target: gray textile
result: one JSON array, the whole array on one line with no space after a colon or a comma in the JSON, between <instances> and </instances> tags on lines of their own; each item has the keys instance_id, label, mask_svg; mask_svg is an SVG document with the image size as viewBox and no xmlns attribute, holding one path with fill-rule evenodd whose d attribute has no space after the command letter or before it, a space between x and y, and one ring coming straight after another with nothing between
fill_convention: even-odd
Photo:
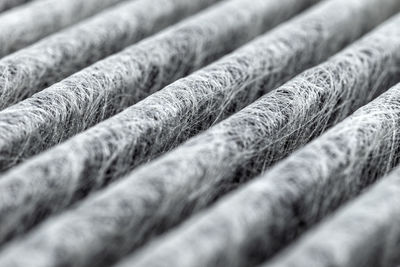
<instances>
[{"instance_id":1,"label":"gray textile","mask_svg":"<svg viewBox=\"0 0 400 267\"><path fill-rule=\"evenodd\" d=\"M0 112L0 170L4 170L14 165L24 158L36 154L113 115L178 79L224 55L290 16L316 0L285 0L278 3L274 0L254 0L250 6L247 0L234 0L224 2L188 19L90 66L51 86L27 99ZM394 11L386 10L375 19L371 19L370 25L376 24ZM355 39L361 32L355 30L348 34Z\"/></svg>"},{"instance_id":2,"label":"gray textile","mask_svg":"<svg viewBox=\"0 0 400 267\"><path fill-rule=\"evenodd\" d=\"M10 9L19 5L21 5L30 1L33 1L31 0L2 0L0 3L0 11L4 11Z\"/></svg>"},{"instance_id":3,"label":"gray textile","mask_svg":"<svg viewBox=\"0 0 400 267\"><path fill-rule=\"evenodd\" d=\"M215 267L219 266L246 267L394 267L400 264L400 185L400 0L53 0L0 0L0 166L0 267Z\"/></svg>"},{"instance_id":4,"label":"gray textile","mask_svg":"<svg viewBox=\"0 0 400 267\"><path fill-rule=\"evenodd\" d=\"M40 39L65 27L75 23L100 11L110 6L127 0L37 0L26 3L27 4L0 14L0 23L1 27L0 34L0 57L4 56L35 42Z\"/></svg>"},{"instance_id":5,"label":"gray textile","mask_svg":"<svg viewBox=\"0 0 400 267\"><path fill-rule=\"evenodd\" d=\"M331 217L302 238L289 249L265 267L292 266L341 266L388 267L397 265L400 261L399 246L400 230L399 226L400 214L400 178L399 167L392 173L370 188L364 194L341 209ZM384 168L394 162L398 163L399 158L398 154L400 106L400 83L387 93L372 103L361 109L348 120L346 132L360 148L356 149L360 151L365 143L371 144L371 151L363 151L364 159L359 161L359 168L364 168L364 172L368 170L373 170L377 161L381 162ZM372 155L379 150L387 154L382 157L371 160ZM334 190L338 195L345 196L347 192ZM346 179L350 184L354 184L348 174ZM387 130L392 131L394 134L388 134ZM369 130L361 132L361 129ZM383 168L381 172L387 172ZM365 158L368 154L370 159ZM384 162L386 159L389 163Z\"/></svg>"},{"instance_id":6,"label":"gray textile","mask_svg":"<svg viewBox=\"0 0 400 267\"><path fill-rule=\"evenodd\" d=\"M185 0L132 0L103 11L95 16L69 28L47 37L33 45L12 54L0 60L0 110L20 101L91 64L128 46L161 29L218 1L219 0L193 0L189 2Z\"/></svg>"},{"instance_id":7,"label":"gray textile","mask_svg":"<svg viewBox=\"0 0 400 267\"><path fill-rule=\"evenodd\" d=\"M369 136L360 140L359 135L370 121L362 117L359 121L360 126L351 118L331 129L328 133L284 160L248 185L218 202L214 207L193 218L177 229L148 248L123 266L245 266L250 262L258 263L285 245L305 229L339 204L369 184L398 162L391 154L383 154L392 149L399 137L383 141L383 136L397 128L400 123L392 123L392 116L383 121L377 120L380 124L372 126L381 130L381 135ZM196 185L194 175L182 174L182 178L175 172L168 181L179 180L180 189L154 182L154 192L168 199L182 191L181 199L197 196L196 203L203 203L220 194L219 190L231 183L243 182L231 174L240 171L240 179L245 179L249 161L253 170L266 167L283 157L347 115L352 111L392 84L400 81L400 27L400 16L397 17L328 61L305 72L187 144L198 148L197 162L192 166L207 166L202 171L210 174L200 176ZM133 184L143 182L139 173L114 186L114 194L122 198L122 187L127 191L126 198L133 198L128 189L138 187ZM382 164L365 163L370 169L356 165L374 154L382 155ZM179 207L177 198L170 206L163 205L158 208L177 215ZM178 151L169 155L170 162L179 155ZM373 145L375 138L382 142L376 149ZM148 165L156 172L161 167ZM198 253L199 248L207 248L202 253ZM368 179L364 177L368 172Z\"/></svg>"},{"instance_id":8,"label":"gray textile","mask_svg":"<svg viewBox=\"0 0 400 267\"><path fill-rule=\"evenodd\" d=\"M37 213L44 209L49 213L60 210L83 197L89 192L100 188L112 180L116 179L149 158L153 158L163 150L196 133L201 127L197 124L202 117L208 117L209 121L202 128L206 128L228 108L223 105L219 111L214 108L204 109L199 105L219 105L232 99L232 94L239 91L248 83L254 92L243 97L239 106L254 100L254 96L261 93L265 84L277 85L297 73L298 69L288 70L287 75L277 76L265 72L271 68L286 68L296 59L301 51L294 51L291 60L278 61L282 58L287 58L288 54L278 56L277 60L264 61L275 47L284 45L286 36L303 28L307 22L322 16L318 15L308 15L303 19L293 21L287 25L280 36L280 30L268 34L204 69L174 83L127 110L104 122L99 124L66 142L38 156L39 160L29 161L15 168L0 179L0 192L8 193L10 187L21 192L26 189L26 195L21 194L16 198L7 193L0 203L0 240L6 240L16 233L23 231L39 221L41 217ZM305 43L311 51L316 45L322 54L304 55L304 66L320 61L333 49L327 37L316 36L315 40ZM213 88L207 88L206 79L219 73L225 73L221 80L222 84ZM221 91L229 84L222 81L230 81L231 93ZM272 11L274 6L282 7L281 3L272 5L264 10ZM158 148L148 146L160 140ZM257 70L246 67L257 63ZM165 136L170 128L175 128L177 132L172 132ZM193 118L188 117L188 110L193 110ZM169 97L170 109L164 104ZM304 35L305 30L299 34L299 41ZM186 125L182 124L184 117L188 120ZM204 84L203 92L197 89ZM292 25L298 25L298 29L292 29ZM258 57L264 51L266 57ZM261 82L252 84L258 78ZM233 66L237 71L232 73ZM350 12L346 15L350 20ZM169 122L173 118L176 123ZM250 77L243 81L244 76ZM348 39L354 38L351 34ZM250 63L245 64L244 59ZM33 185L36 190L31 190ZM275 43L277 39L281 43Z\"/></svg>"}]
</instances>

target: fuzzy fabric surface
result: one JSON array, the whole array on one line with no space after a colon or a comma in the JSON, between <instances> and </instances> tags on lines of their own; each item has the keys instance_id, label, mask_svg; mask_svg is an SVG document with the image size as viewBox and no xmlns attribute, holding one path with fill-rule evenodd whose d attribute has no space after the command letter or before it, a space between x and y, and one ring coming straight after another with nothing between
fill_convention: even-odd
<instances>
[{"instance_id":1,"label":"fuzzy fabric surface","mask_svg":"<svg viewBox=\"0 0 400 267\"><path fill-rule=\"evenodd\" d=\"M202 136L192 140L188 145L198 144L199 152L206 152L208 156L195 158L207 158L207 163L195 164L203 167L205 172L211 174L198 176L198 184L194 183L195 178L184 174L180 180L180 188L174 191L160 190L159 186L153 190L171 201L172 206L159 208L175 210L180 202L172 202L173 194L192 191L186 198L197 196L196 202L203 203L220 195L221 186L236 186L257 169L265 168L317 135L383 90L400 80L400 56L397 51L400 47L399 16L326 62L305 72L203 134L204 138L214 132L225 137L206 138L208 146L214 146L208 152L199 144ZM355 137L335 128L333 137L327 139L338 140L332 148L322 141L325 136L282 162L252 184L218 202L216 206L187 222L182 226L126 262L126 266L246 266L249 261L256 264L283 246L307 225L312 224L307 220L317 220L323 211L335 205L335 196L344 200L338 192L350 190L348 182L338 182L338 190L332 188L331 182L323 189L321 179L339 181L340 169L345 175L352 171L362 177L364 173L357 173L361 170L350 164L345 168L344 162L358 163L364 155L357 151L348 151L342 147L344 140L353 146ZM395 163L385 156L382 161L386 166L367 170L371 179L381 174ZM354 189L348 193L367 185L371 181L354 180ZM360 141L360 147L371 153L382 151L372 149L369 143ZM383 150L393 148L394 143L384 142ZM191 244L196 247L206 248L200 255L197 249L191 249ZM211 156L216 149L220 151L217 159ZM128 188L127 180L118 184L122 187ZM342 155L357 157L357 161L348 159ZM168 182L180 177L175 173ZM345 66L353 75L347 76L348 71L342 71ZM183 177L187 178L187 189L183 184ZM320 203L322 207L313 207L313 203ZM311 188L315 188L315 198L311 192ZM329 199L328 191L334 195ZM354 123L351 119L345 125ZM382 136L388 133L382 129ZM395 129L397 125L391 125L391 129ZM332 161L336 157L341 160Z\"/></svg>"},{"instance_id":2,"label":"fuzzy fabric surface","mask_svg":"<svg viewBox=\"0 0 400 267\"><path fill-rule=\"evenodd\" d=\"M16 186L21 193L24 187L27 191L24 197L22 193L18 199L5 197L0 203L2 227L0 240L8 240L13 233L22 231L36 223L48 213L54 212L85 196L89 192L100 188L146 160L173 146L183 139L187 138L200 130L199 120L208 116L202 128L207 127L227 110L224 104L219 111L216 107L229 99L244 86L249 85L253 92L242 97L236 110L259 94L264 85L276 86L297 72L297 69L288 69L301 51L294 51L291 58L282 62L278 59L289 57L280 55L273 61L264 61L275 47L284 45L291 32L304 31L299 37L299 42L306 31L303 25L314 19L325 17L319 11L293 21L284 26L286 30L273 32L260 39L253 42L214 64L169 86L127 110L75 137L61 145L43 154L39 158L22 165L4 176L0 181L0 187L9 192L8 188ZM322 52L317 55L310 53L310 57L303 56L304 67L320 60L330 53L332 49L336 50L341 47L331 47L329 38L317 35L313 41L303 44L311 50L315 48ZM211 76L224 73L219 84L213 87L204 82ZM266 71L271 68L287 68L287 75L277 76ZM57 189L46 187L54 182L62 182ZM31 206L27 209L17 211L9 205L14 207ZM162 140L158 147L145 146L153 143ZM30 190L32 182L38 186L35 190ZM200 106L212 105L213 109L205 109ZM193 114L190 119L187 112L192 109ZM263 58L258 57L264 50L266 54ZM228 85L231 92L222 90ZM176 132L168 132L169 128L175 128ZM226 66L235 66L236 72ZM292 25L299 25L297 29L292 30ZM249 65L258 64L256 70ZM170 104L167 106L163 105L167 99ZM181 124L186 116L187 124ZM7 230L6 224L13 228ZM256 79L262 81L253 84ZM45 193L49 189L53 194ZM347 18L352 18L349 11ZM353 33L348 38L353 39ZM274 42L274 47L268 44ZM203 85L203 91L198 90ZM325 6L323 10L330 9Z\"/></svg>"},{"instance_id":3,"label":"fuzzy fabric surface","mask_svg":"<svg viewBox=\"0 0 400 267\"><path fill-rule=\"evenodd\" d=\"M219 266L246 267L394 267L400 265L400 207L399 185L400 165L400 0L25 0L0 0L0 267L215 267Z\"/></svg>"},{"instance_id":4,"label":"fuzzy fabric surface","mask_svg":"<svg viewBox=\"0 0 400 267\"><path fill-rule=\"evenodd\" d=\"M33 0L2 0L0 3L0 12L3 11L10 9L19 5L25 4L26 3L31 1Z\"/></svg>"},{"instance_id":5,"label":"fuzzy fabric surface","mask_svg":"<svg viewBox=\"0 0 400 267\"><path fill-rule=\"evenodd\" d=\"M43 262L36 266L46 266L50 262L58 267L67 265L84 266L95 259L107 263L112 262L181 221L192 213L206 206L223 194L249 179L268 166L288 154L343 118L400 79L400 33L398 25L400 17L396 17L326 62L305 72L229 118L156 160L135 170L120 181L81 202L79 206L47 221L27 236L25 240L9 245L0 256L0 264L15 266L31 265L29 258L40 258ZM11 233L29 222L28 218L40 218L40 212L52 212L92 189L104 184L107 180L87 180L84 171L79 177L72 174L84 168L70 165L67 178L56 178L66 161L61 158L53 164L45 164L42 169L34 169L45 161L39 156L37 162L27 163L7 174L0 183L4 184L3 199L4 237L8 234L6 226L10 226ZM236 229L234 215L240 222L242 213L231 213L237 206L225 212L218 212L208 220L205 229L200 219L194 225L194 230L182 234L183 243L174 239L156 247L150 247L150 252L132 263L142 266L209 266L220 264L241 266L241 260L248 261L247 252L240 242L227 242L226 238L235 236L226 234L230 229ZM332 4L349 5L360 2L337 0L321 4L311 12L310 21L318 23L314 16L315 12L326 18L324 11L332 9ZM259 253L251 245L253 256L266 256L285 244L284 237L278 236L282 242L270 242L268 246L257 246ZM58 154L65 155L66 151L81 147L90 142L85 142L80 145L74 144L66 149L43 156L52 159ZM258 236L257 225L248 225L249 237ZM199 253L191 244L202 247L202 241L212 249ZM246 192L247 202L240 198L245 207L254 200ZM357 12L349 12L347 16L354 22ZM110 157L110 166L116 166L117 157ZM25 259L17 257L22 251L31 256ZM360 16L360 28L364 27L365 17ZM217 234L224 221L226 230ZM116 148L110 146L101 150L108 152ZM210 247L210 238L215 240L214 247ZM94 154L92 162L102 158ZM27 173L21 175L17 173L25 168ZM115 133L122 132L117 128L112 128ZM15 190L20 193L13 198ZM35 170L39 170L38 175L33 175ZM48 174L51 179L42 179ZM266 230L263 223L258 226ZM257 210L250 207L249 212ZM155 121L162 119L154 116ZM104 136L98 139L110 139ZM92 169L100 169L97 165ZM261 220L264 216L256 216Z\"/></svg>"},{"instance_id":6,"label":"fuzzy fabric surface","mask_svg":"<svg viewBox=\"0 0 400 267\"><path fill-rule=\"evenodd\" d=\"M3 109L26 98L60 80L99 60L120 50L161 29L218 1L219 0L195 0L191 1L183 0L133 0L116 6L65 30L45 38L31 46L10 55L0 60L0 109Z\"/></svg>"},{"instance_id":7,"label":"fuzzy fabric surface","mask_svg":"<svg viewBox=\"0 0 400 267\"><path fill-rule=\"evenodd\" d=\"M207 64L275 25L316 0L286 0L278 3L274 0L257 0L248 5L248 0L233 0L224 2L167 29L89 67L80 71L23 101L0 112L0 169L4 170L14 165L23 159L44 150L93 125L119 112L172 82ZM393 12L387 9L362 27L373 24L373 20L377 23ZM388 0L388 6L395 6L394 0ZM360 34L358 28L353 37Z\"/></svg>"},{"instance_id":8,"label":"fuzzy fabric surface","mask_svg":"<svg viewBox=\"0 0 400 267\"><path fill-rule=\"evenodd\" d=\"M4 56L35 42L40 39L65 27L77 22L98 12L110 6L127 0L36 0L8 11L0 14L0 23L1 27L0 36L0 57ZM11 1L6 1L6 3Z\"/></svg>"},{"instance_id":9,"label":"fuzzy fabric surface","mask_svg":"<svg viewBox=\"0 0 400 267\"><path fill-rule=\"evenodd\" d=\"M307 234L295 244L276 258L274 262L263 265L268 267L277 266L345 266L386 267L394 266L399 263L400 215L400 169L398 168L389 175L366 191L362 196L354 200ZM345 123L331 130L340 130L346 141L341 144L352 150L352 154L347 157L350 162L354 156L361 160L352 165L365 173L373 169L374 164L379 163L380 172L385 173L395 164L399 162L398 150L400 115L400 83L378 99L359 110ZM335 183L334 188L340 188L334 191L334 198L341 196L345 198L358 193L361 188L356 188L355 183L369 183L370 175L362 177L357 173L350 171L343 178L347 181L330 181L331 184ZM329 146L338 148L338 142L331 139ZM366 143L370 145L369 151L364 148ZM347 184L347 190L342 186ZM315 187L311 190L316 192ZM361 159L357 155L362 155ZM334 232L334 238L331 237Z\"/></svg>"}]
</instances>

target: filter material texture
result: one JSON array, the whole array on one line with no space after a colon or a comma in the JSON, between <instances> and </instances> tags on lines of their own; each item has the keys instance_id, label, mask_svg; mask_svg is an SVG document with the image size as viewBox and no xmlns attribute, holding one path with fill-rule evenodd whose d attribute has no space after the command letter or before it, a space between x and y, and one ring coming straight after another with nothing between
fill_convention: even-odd
<instances>
[{"instance_id":1,"label":"filter material texture","mask_svg":"<svg viewBox=\"0 0 400 267\"><path fill-rule=\"evenodd\" d=\"M111 54L116 52L163 28L218 1L216 0L196 0L192 1L180 0L132 0L118 5L78 24L43 39L35 44L10 55L0 60L0 109L3 109L28 97L48 86Z\"/></svg>"},{"instance_id":2,"label":"filter material texture","mask_svg":"<svg viewBox=\"0 0 400 267\"><path fill-rule=\"evenodd\" d=\"M36 0L20 6L0 14L0 23L1 27L0 36L0 57L4 56L35 42L40 39L63 28L79 21L115 4L126 0Z\"/></svg>"},{"instance_id":3,"label":"filter material texture","mask_svg":"<svg viewBox=\"0 0 400 267\"><path fill-rule=\"evenodd\" d=\"M344 207L331 217L311 231L286 251L282 253L272 262L263 266L350 266L383 267L396 266L400 260L398 252L400 235L399 222L400 216L399 205L400 201L399 196L400 185L399 176L399 167L388 176L368 190L361 196ZM383 120L394 125L398 124L399 118L400 93L399 86L384 97L393 97L390 102L382 101L379 107L371 105L369 111L379 115L373 116L382 120L382 114L389 114ZM393 144L394 139L387 132L383 140ZM367 121L373 121L368 115ZM388 122L389 117L394 121ZM393 156L396 157L392 149Z\"/></svg>"},{"instance_id":4,"label":"filter material texture","mask_svg":"<svg viewBox=\"0 0 400 267\"><path fill-rule=\"evenodd\" d=\"M38 259L33 266L63 265L84 266L95 259L101 262L112 262L207 205L227 191L250 178L260 171L316 136L326 128L340 120L399 80L400 63L398 51L400 44L398 24L400 17L397 17L323 64L311 69L212 128L158 159L139 168L118 182L84 200L76 207L48 220L24 238L9 245L0 255L0 264L19 266L30 265L30 258ZM245 218L239 205L220 213L214 211L211 220L205 219L206 225L203 229L203 219L189 228L191 235L178 235L177 239L156 245L149 254L145 252L129 263L141 266L174 266L241 265L250 260L249 253L255 258L253 263L259 262L285 244L295 232L287 225L282 231L289 231L289 237L277 232L276 242L241 242L241 238L247 240L240 230L237 237L232 231ZM255 205L243 211L254 215L254 221L261 220L264 224L254 224L249 238L260 237L257 226L267 233L261 236L268 240L268 233L274 236L276 224L282 222L281 216L271 216L272 229L265 223L262 209L257 213L258 194L243 194L248 198L233 199L235 204L250 203ZM276 194L283 194L287 199L287 192L279 189ZM22 251L30 257L23 258L17 257ZM227 214L233 214L231 226ZM52 183L54 190L61 184ZM251 225L247 218L243 225ZM183 246L175 247L175 241ZM287 209L282 209L282 213L287 213Z\"/></svg>"},{"instance_id":5,"label":"filter material texture","mask_svg":"<svg viewBox=\"0 0 400 267\"><path fill-rule=\"evenodd\" d=\"M389 93L338 125L303 149L291 155L254 182L221 200L215 206L192 218L181 227L161 238L126 262L121 266L245 266L260 263L291 241L306 229L348 199L355 196L364 188L386 173L398 163L397 146L399 138L396 134L399 122L395 112L382 112L393 102L394 108L399 101ZM291 150L318 134L322 129L339 120L342 115L361 105L362 98L379 92L388 77L398 81L400 68L398 48L400 41L397 24L400 20L399 15L383 27L320 66L313 68L231 117L228 121L240 114L242 124L234 130L238 132L232 137L239 148L234 149L234 142L227 143L229 154L223 161L211 157L211 150L207 157L213 164L211 170L221 167L233 171L236 166L264 167L277 158L283 157L286 150ZM196 185L192 176L187 180L193 191L192 196L197 192L199 201L207 198L207 193L212 196L219 195L220 185L228 185L228 176L221 177L220 182L216 182L217 173L213 173L208 181L204 178ZM386 66L388 71L383 78L380 66ZM389 43L398 43L391 49L383 48ZM168 191L158 188L156 192L160 195ZM178 202L174 202L168 209L174 210ZM244 163L243 158L248 158L251 164ZM392 41L382 41L389 35ZM219 144L219 156L224 148ZM392 56L387 55L388 50L393 50ZM175 181L176 173L168 182ZM225 132L233 133L232 127ZM352 73L351 77L345 77L347 73ZM262 118L266 123L261 126ZM396 72L388 74L396 68ZM122 190L123 180L120 184Z\"/></svg>"},{"instance_id":6,"label":"filter material texture","mask_svg":"<svg viewBox=\"0 0 400 267\"><path fill-rule=\"evenodd\" d=\"M33 0L4 0L0 2L0 12L17 6L20 5L21 5Z\"/></svg>"},{"instance_id":7,"label":"filter material texture","mask_svg":"<svg viewBox=\"0 0 400 267\"><path fill-rule=\"evenodd\" d=\"M99 124L66 142L21 165L5 175L0 182L0 192L8 192L10 187L19 192L18 195L10 194L0 202L0 221L4 228L0 232L1 240L7 240L16 234L24 232L49 214L58 211L118 178L140 164L168 150L227 115L242 108L261 94L277 86L303 68L321 60L335 50L340 49L340 44L333 46L331 41L335 36L335 32L342 32L347 23L341 24L333 20L325 24L327 15L333 7L341 7L344 1L333 1L317 8L265 35L212 65L172 84L105 122ZM236 130L234 124L240 124L240 118L222 132L215 131L204 139L204 143L209 143L207 139L223 140L229 143L229 130ZM185 154L190 152L188 166L196 165L197 154L192 152L191 145L177 156L178 160ZM207 146L202 147L203 141L199 141L194 151L213 151L218 144L213 141ZM313 37L306 38L317 25L322 25L333 35L316 33ZM353 21L357 12L349 9L349 13L344 13L340 21ZM282 49L291 40L296 40L296 44L305 43L297 50L289 47ZM360 73L356 80L361 84L364 74ZM303 63L295 68L291 68L294 62ZM386 79L393 74L385 73L381 79ZM383 59L379 58L374 64L383 64ZM361 13L359 28L364 26ZM349 33L348 39L354 38L354 33ZM388 41L380 35L381 43ZM306 140L301 139L294 148ZM350 7L352 3L347 0L346 4ZM311 53L302 53L306 48ZM222 157L229 157L230 151ZM395 52L390 48L388 53ZM346 54L345 59L352 57ZM284 52L276 53L279 49Z\"/></svg>"},{"instance_id":8,"label":"filter material texture","mask_svg":"<svg viewBox=\"0 0 400 267\"><path fill-rule=\"evenodd\" d=\"M315 1L311 0L288 0L277 2L273 0L258 0L249 5L247 0L234 0L224 2L138 43L79 72L19 103L0 112L0 169L4 170L16 164L22 159L38 153L115 114L168 84L211 62L280 22ZM394 11L387 10L372 20L380 21ZM391 8L396 7L394 0L386 0Z\"/></svg>"},{"instance_id":9,"label":"filter material texture","mask_svg":"<svg viewBox=\"0 0 400 267\"><path fill-rule=\"evenodd\" d=\"M0 0L0 267L250 267L392 267L400 265L400 0Z\"/></svg>"},{"instance_id":10,"label":"filter material texture","mask_svg":"<svg viewBox=\"0 0 400 267\"><path fill-rule=\"evenodd\" d=\"M2 235L1 240L9 239L13 232L21 232L30 227L51 212L59 210L124 174L134 167L164 151L200 130L199 121L204 120L203 129L212 123L226 108L218 110L213 108L232 98L231 94L241 90L243 86L251 84L255 79L264 78L272 86L277 85L289 76L296 74L296 69L288 70L288 74L276 76L267 72L270 67L284 68L273 61L258 60L260 52L273 50L276 44L267 49L270 42L283 37L277 33L272 33L270 39L268 36L252 43L219 62L168 87L111 119L94 127L86 132L36 158L2 178L4 188L12 186L20 192L18 198L4 200L0 205L9 214L4 216ZM254 91L240 100L236 109L253 99L264 83L259 82L248 88ZM319 56L303 57L306 65L319 60L330 52L326 52ZM215 87L204 81L218 74L225 74L220 78L221 83L215 83ZM289 66L302 50L295 52L283 65ZM8 205L12 202L13 206L22 208L24 211L15 216L9 213L17 210ZM52 182L61 183L58 190L47 188ZM329 39L322 39L326 45L317 49L331 49ZM252 74L254 68L250 66L252 62L258 64L257 72ZM308 45L309 49L320 43L316 40ZM30 190L32 181L38 186L35 190ZM231 92L223 92L225 86L231 87ZM23 203L29 201L30 209ZM290 34L282 31L288 39ZM194 115L188 117L190 109ZM23 219L23 223L16 223L19 219ZM274 11L273 4L268 11ZM269 56L270 52L266 52L265 58ZM23 187L28 190L25 195ZM7 229L6 224L14 230ZM286 39L279 42L283 45ZM187 123L183 124L186 116ZM229 72L235 68L236 72ZM176 130L170 133L171 128Z\"/></svg>"}]
</instances>

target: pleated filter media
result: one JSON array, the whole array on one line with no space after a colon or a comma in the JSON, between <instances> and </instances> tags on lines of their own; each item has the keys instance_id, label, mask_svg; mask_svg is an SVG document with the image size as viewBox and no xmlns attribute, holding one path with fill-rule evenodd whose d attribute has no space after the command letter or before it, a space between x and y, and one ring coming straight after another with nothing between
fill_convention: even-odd
<instances>
[{"instance_id":1,"label":"pleated filter media","mask_svg":"<svg viewBox=\"0 0 400 267\"><path fill-rule=\"evenodd\" d=\"M248 267L398 267L400 261L400 0L0 0L0 267Z\"/></svg>"}]
</instances>

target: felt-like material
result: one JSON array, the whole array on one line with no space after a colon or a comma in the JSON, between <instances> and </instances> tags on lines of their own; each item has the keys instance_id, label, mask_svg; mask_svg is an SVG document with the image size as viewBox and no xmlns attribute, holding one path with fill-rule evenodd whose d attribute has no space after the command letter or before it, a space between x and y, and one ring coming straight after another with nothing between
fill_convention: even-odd
<instances>
[{"instance_id":1,"label":"felt-like material","mask_svg":"<svg viewBox=\"0 0 400 267\"><path fill-rule=\"evenodd\" d=\"M291 32L300 30L292 29L292 25L297 25L299 20L295 20L283 28L249 44L214 64L169 86L112 118L99 124L55 148L46 152L6 174L0 180L0 185L6 192L11 186L20 193L15 197L5 197L0 204L1 223L0 240L7 240L17 232L23 232L52 212L59 211L87 194L104 186L126 173L141 163L176 145L182 140L209 126L222 115L221 112L231 112L222 103L229 101L236 92L240 92L243 86L248 85L250 94L242 97L236 110L253 100L256 95L261 93L267 83L276 86L298 71L297 69L287 70L287 75L277 75L273 72L267 73L270 68L289 66L294 60L298 60L302 50L294 51L290 60L284 61L284 65L278 60L266 60L276 46L282 47L287 40L281 36L292 39ZM314 39L314 41L304 44L311 49L323 42L319 49L324 52L317 56L304 54L304 66L320 60L331 52L330 38ZM221 73L220 84L208 84L205 79L211 79ZM300 20L304 24L299 24L299 28L319 16L313 15ZM273 11L275 4L265 10ZM303 40L305 29L298 39ZM32 190L31 184L36 184L37 188ZM201 128L197 122L204 121ZM253 84L255 78L261 81ZM193 115L188 117L190 109ZM274 12L270 15L284 13ZM221 109L213 108L221 105ZM260 57L264 50L265 56ZM260 66L255 68L249 65ZM281 2L278 6L283 7Z\"/></svg>"},{"instance_id":2,"label":"felt-like material","mask_svg":"<svg viewBox=\"0 0 400 267\"><path fill-rule=\"evenodd\" d=\"M7 10L14 7L24 4L33 0L2 0L0 3L0 12L3 11Z\"/></svg>"},{"instance_id":3,"label":"felt-like material","mask_svg":"<svg viewBox=\"0 0 400 267\"><path fill-rule=\"evenodd\" d=\"M49 36L31 46L14 53L0 60L0 110L18 102L89 65L130 45L185 17L219 1L220 0L195 0L191 1L183 0L132 0L118 5L100 13L95 16L69 28Z\"/></svg>"},{"instance_id":4,"label":"felt-like material","mask_svg":"<svg viewBox=\"0 0 400 267\"><path fill-rule=\"evenodd\" d=\"M164 173L163 183L153 177L156 169L167 173L166 169L160 170L162 165L149 164L147 170L153 169L153 174L144 175L145 169L138 171L108 190L108 198L110 202L112 193L129 203L134 203L133 196L128 193L128 188L136 188L146 181L157 186L139 199L151 208L153 215L157 206L158 222L153 227L165 224L165 214L178 214L192 210L221 194L223 187L241 183L256 169L264 168L286 155L344 117L357 107L367 102L374 96L400 79L400 34L398 26L400 15L385 25L324 63L303 73L289 82L188 143L186 152L197 148L197 157L190 160L195 163L188 168L190 157L184 155L182 147L164 158L165 164L183 156L176 162L169 180ZM306 228L390 169L398 162L395 156L394 144L381 139L399 125L391 123L392 118L380 121L381 125L376 126L381 132L364 140L359 138L364 132L370 133L359 124L369 124L365 116L357 120L351 118L335 127L322 137L284 160L250 184L227 196L210 208L191 218L181 226L155 241L142 251L135 254L120 266L252 266L263 261L291 241ZM182 173L184 160L188 171L197 166L197 173ZM158 206L148 196L157 196L163 199ZM374 148L375 138L382 140L381 147ZM92 200L92 204L105 200L105 195ZM376 155L381 155L379 168L371 162L376 162ZM356 164L364 160L369 169ZM127 194L122 198L122 188L127 189ZM121 208L121 214L127 210ZM137 217L137 210L132 216Z\"/></svg>"},{"instance_id":5,"label":"felt-like material","mask_svg":"<svg viewBox=\"0 0 400 267\"><path fill-rule=\"evenodd\" d=\"M250 6L247 0L232 0L222 2L169 28L91 66L80 71L23 101L0 112L0 169L4 170L14 165L24 158L38 153L119 112L172 82L213 61L301 10L316 0L285 0L278 3L274 0L254 0ZM381 21L395 10L397 0L386 0L388 4L384 10L361 27L367 28ZM360 27L348 32L350 37L354 38L361 34ZM360 13L368 15L362 11Z\"/></svg>"},{"instance_id":6,"label":"felt-like material","mask_svg":"<svg viewBox=\"0 0 400 267\"><path fill-rule=\"evenodd\" d=\"M102 264L113 262L210 203L227 191L250 178L260 171L288 154L343 118L400 79L399 30L400 17L397 17L321 65L309 70L222 122L158 159L135 170L118 182L80 202L76 207L44 222L21 240L9 243L0 255L0 264L18 266L84 266L97 261ZM264 229L273 239L275 223L280 223L279 216L271 216L271 228L266 227L262 211L257 215L260 194L251 190L250 194L242 193L205 213L205 219L194 218L172 233L173 237L161 239L127 264L136 264L140 266L174 266L243 265L255 257L260 261L285 244L289 236L277 236L276 242L253 242ZM11 207L3 209L9 214L0 218L11 218L9 225L23 225L34 211L58 209L89 188L98 186L107 181L88 180L40 179L31 170L29 179L24 180L25 176L3 177L4 191L10 198ZM398 1L355 1L334 0L320 5L303 18L306 25L312 25L326 36L323 25L331 29L352 22L353 34L360 34L370 23L377 5L388 4L388 14L400 6ZM340 20L325 24L328 12L337 5L347 11ZM63 174L60 169L47 165L47 173ZM68 186L74 187L78 184L81 190L69 195ZM26 205L11 205L26 197ZM40 160L33 159L30 164L40 164ZM234 208L227 209L221 208L234 203ZM7 174L18 174L18 168ZM242 223L243 214L250 215ZM37 195L42 197L40 201L34 202ZM29 214L24 219L19 212ZM27 257L17 257L22 251ZM28 163L19 169L30 168ZM250 224L252 218L259 223ZM350 22L343 22L347 16ZM59 166L66 162L61 159ZM72 170L80 172L80 167ZM249 236L242 234L250 231Z\"/></svg>"},{"instance_id":7,"label":"felt-like material","mask_svg":"<svg viewBox=\"0 0 400 267\"><path fill-rule=\"evenodd\" d=\"M0 58L37 41L40 39L65 27L73 24L102 10L115 4L122 2L127 0L36 0L12 9L6 12L0 13L0 23L1 27L0 36ZM11 1L7 1L3 4L6 4Z\"/></svg>"},{"instance_id":8,"label":"felt-like material","mask_svg":"<svg viewBox=\"0 0 400 267\"><path fill-rule=\"evenodd\" d=\"M400 188L399 167L381 181L367 189L365 193L342 208L336 213L314 228L296 243L271 262L264 265L269 267L276 266L343 266L388 267L395 266L400 262L399 253ZM349 165L368 170L380 169L381 172L386 172L385 168L390 167L393 162L397 163L399 159L398 150L400 114L400 83L377 100L361 109L349 119L347 128L341 127L342 133L347 133L347 145L351 147L355 143L360 154L368 155L368 161L365 156L360 159L357 154L353 153L347 157L349 161L353 161L353 157L357 157L356 163ZM373 177L360 177L347 167L348 171L345 184L341 181L332 181L332 183L342 183L341 189L332 191L328 196L335 194L344 196L348 194L344 189L343 185L354 187L353 178L357 181L370 179ZM362 145L371 144L368 152ZM311 191L316 194L316 187Z\"/></svg>"}]
</instances>

